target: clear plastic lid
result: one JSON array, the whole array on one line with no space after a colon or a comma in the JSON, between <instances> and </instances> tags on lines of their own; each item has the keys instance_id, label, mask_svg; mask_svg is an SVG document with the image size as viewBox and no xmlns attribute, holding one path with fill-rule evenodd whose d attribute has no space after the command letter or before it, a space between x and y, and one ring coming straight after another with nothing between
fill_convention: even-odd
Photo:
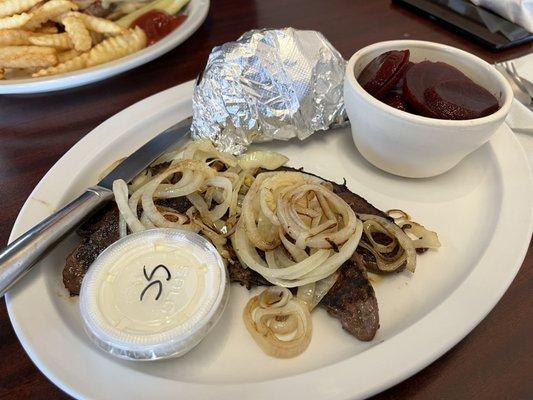
<instances>
[{"instance_id":1,"label":"clear plastic lid","mask_svg":"<svg viewBox=\"0 0 533 400\"><path fill-rule=\"evenodd\" d=\"M211 243L197 234L188 231L175 229L152 229L126 236L107 248L90 267L83 281L80 293L80 309L87 333L96 344L105 351L118 357L133 360L152 360L183 355L199 343L219 319L226 305L229 288L227 274L222 258Z\"/></svg>"}]
</instances>

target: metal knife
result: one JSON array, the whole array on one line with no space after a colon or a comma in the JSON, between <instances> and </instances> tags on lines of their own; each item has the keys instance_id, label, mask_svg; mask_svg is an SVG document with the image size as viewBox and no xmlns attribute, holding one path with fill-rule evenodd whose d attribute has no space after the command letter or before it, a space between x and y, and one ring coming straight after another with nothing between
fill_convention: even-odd
<instances>
[{"instance_id":1,"label":"metal knife","mask_svg":"<svg viewBox=\"0 0 533 400\"><path fill-rule=\"evenodd\" d=\"M113 197L112 187L114 180L121 179L127 182L131 181L135 176L149 165L170 147L186 137L190 130L192 116L172 126L145 144L128 157L116 167L95 186L89 188L77 198L44 220L12 242L0 252L0 298L4 295L8 289L34 266L52 246L56 244L67 234L76 228L86 216L100 207Z\"/></svg>"}]
</instances>

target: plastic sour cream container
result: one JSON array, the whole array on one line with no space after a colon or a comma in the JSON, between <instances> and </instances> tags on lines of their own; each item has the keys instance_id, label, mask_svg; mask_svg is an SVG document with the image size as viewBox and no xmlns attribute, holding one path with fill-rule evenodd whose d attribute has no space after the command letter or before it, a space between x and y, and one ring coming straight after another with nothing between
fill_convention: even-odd
<instances>
[{"instance_id":1,"label":"plastic sour cream container","mask_svg":"<svg viewBox=\"0 0 533 400\"><path fill-rule=\"evenodd\" d=\"M117 357L133 360L153 360L183 355L197 345L217 322L226 306L229 288L226 270L221 257L212 244L202 237L192 232L175 229L153 229L125 236L102 252L89 269L83 281L80 293L80 309L88 335L100 348Z\"/></svg>"}]
</instances>

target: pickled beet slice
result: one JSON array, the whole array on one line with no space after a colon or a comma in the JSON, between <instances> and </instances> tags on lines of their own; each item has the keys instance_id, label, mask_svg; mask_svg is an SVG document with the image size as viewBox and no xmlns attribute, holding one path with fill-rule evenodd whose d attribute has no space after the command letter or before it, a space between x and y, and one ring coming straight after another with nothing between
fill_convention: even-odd
<instances>
[{"instance_id":1,"label":"pickled beet slice","mask_svg":"<svg viewBox=\"0 0 533 400\"><path fill-rule=\"evenodd\" d=\"M403 93L403 88L405 77L405 75L411 66L415 65L414 64L413 62L409 61L401 77L400 78L391 90L391 92L398 93Z\"/></svg>"},{"instance_id":2,"label":"pickled beet slice","mask_svg":"<svg viewBox=\"0 0 533 400\"><path fill-rule=\"evenodd\" d=\"M499 107L498 100L489 92L485 89L471 81L457 80L440 81L434 86L425 90L424 95L425 104L437 118L455 120L461 120L479 118L490 114L496 111Z\"/></svg>"},{"instance_id":3,"label":"pickled beet slice","mask_svg":"<svg viewBox=\"0 0 533 400\"><path fill-rule=\"evenodd\" d=\"M411 66L408 70L405 75L403 91L405 98L411 107L422 115L428 117L439 118L432 108L428 107L424 98L424 94L426 90L433 87L440 82L453 80L457 81L472 82L467 76L457 69L443 62L422 61Z\"/></svg>"},{"instance_id":4,"label":"pickled beet slice","mask_svg":"<svg viewBox=\"0 0 533 400\"><path fill-rule=\"evenodd\" d=\"M388 94L387 94L382 101L386 104L394 108L404 111L409 111L407 103L403 97L402 93L396 93L392 92Z\"/></svg>"},{"instance_id":5,"label":"pickled beet slice","mask_svg":"<svg viewBox=\"0 0 533 400\"><path fill-rule=\"evenodd\" d=\"M357 78L362 87L375 98L380 99L384 97L397 83L401 79L409 61L409 50L400 50L402 51L393 50L382 54L372 60L362 71Z\"/></svg>"}]
</instances>

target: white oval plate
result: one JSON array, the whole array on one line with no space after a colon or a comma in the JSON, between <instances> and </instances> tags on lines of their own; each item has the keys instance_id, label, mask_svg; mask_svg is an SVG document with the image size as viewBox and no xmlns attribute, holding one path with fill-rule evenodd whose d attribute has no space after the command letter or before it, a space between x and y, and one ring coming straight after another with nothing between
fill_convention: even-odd
<instances>
[{"instance_id":1,"label":"white oval plate","mask_svg":"<svg viewBox=\"0 0 533 400\"><path fill-rule=\"evenodd\" d=\"M172 50L188 38L198 29L205 19L209 10L210 0L191 0L187 6L187 19L175 30L158 42L130 55L111 62L89 68L49 77L16 79L0 80L0 94L15 94L47 92L80 86L102 80L142 65Z\"/></svg>"},{"instance_id":2,"label":"white oval plate","mask_svg":"<svg viewBox=\"0 0 533 400\"><path fill-rule=\"evenodd\" d=\"M373 342L363 343L343 331L338 322L320 309L313 313L313 339L307 351L296 359L284 360L268 358L255 344L242 323L241 314L250 292L237 285L232 285L229 305L216 328L199 346L182 358L150 363L138 363L118 360L94 347L83 331L76 298L69 298L61 282L61 272L66 256L78 240L72 235L49 254L7 297L9 314L20 341L36 365L58 386L75 397L106 399L186 398L191 399L273 399L283 393L295 399L337 399L362 398L392 386L426 366L463 338L494 306L512 281L524 258L532 230L532 186L529 168L522 148L505 125L488 144L469 156L454 169L436 178L413 180L400 178L381 172L364 161L355 149L348 129L313 136L305 141L278 142L262 146L281 151L290 157L290 164L338 181L345 177L349 187L382 209L401 208L428 227L437 231L444 246L437 252L429 252L420 257L415 275L403 273L374 280L380 311L381 327ZM12 240L97 180L98 173L114 161L130 153L163 129L191 114L192 82L168 90L137 103L103 123L74 146L46 175L35 189L21 211L11 236Z\"/></svg>"}]
</instances>

